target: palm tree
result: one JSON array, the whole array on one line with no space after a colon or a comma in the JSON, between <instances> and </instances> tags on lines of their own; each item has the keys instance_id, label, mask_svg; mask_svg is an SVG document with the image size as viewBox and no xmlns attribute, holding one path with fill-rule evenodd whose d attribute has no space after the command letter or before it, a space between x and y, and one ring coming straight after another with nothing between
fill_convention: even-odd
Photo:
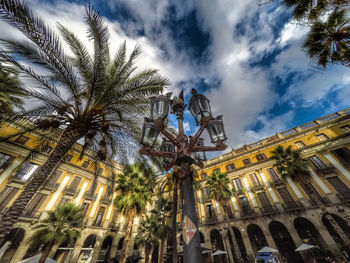
<instances>
[{"instance_id":1,"label":"palm tree","mask_svg":"<svg viewBox=\"0 0 350 263\"><path fill-rule=\"evenodd\" d=\"M168 235L172 230L168 224L168 220L172 211L172 203L161 197L157 200L156 204L156 208L151 211L151 212L160 223L155 230L155 234L160 240L159 254L158 263L163 263L164 261L164 254L165 252L167 239Z\"/></svg>"},{"instance_id":2,"label":"palm tree","mask_svg":"<svg viewBox=\"0 0 350 263\"><path fill-rule=\"evenodd\" d=\"M43 263L47 258L54 245L58 245L64 243L73 244L80 234L79 230L83 217L79 206L73 204L73 203L68 202L63 205L58 207L53 211L49 211L48 215L45 219L41 220L36 224L32 227L35 231L29 239L28 243L35 247L42 245L44 245L45 248L39 261L39 263Z\"/></svg>"},{"instance_id":3,"label":"palm tree","mask_svg":"<svg viewBox=\"0 0 350 263\"><path fill-rule=\"evenodd\" d=\"M158 218L157 218L153 215L149 216L146 216L141 223L138 233L135 240L136 244L144 246L145 252L145 263L151 263L152 259L152 256L155 246L158 245L159 241L158 237L155 234L159 224Z\"/></svg>"},{"instance_id":4,"label":"palm tree","mask_svg":"<svg viewBox=\"0 0 350 263\"><path fill-rule=\"evenodd\" d=\"M0 52L0 57L13 65L32 82L30 87L25 86L21 87L27 95L36 100L33 108L13 117L9 121L31 120L38 129L60 129L61 134L55 148L45 163L38 169L15 202L2 218L0 224L0 241L7 234L19 217L27 204L51 172L78 140L83 141L83 153L90 149L94 154L93 160L106 161L116 156L120 158L127 155L135 150L137 145L135 140L140 127L140 123L149 106L148 96L157 94L169 83L167 79L160 76L156 70L149 69L136 72L135 59L141 52L140 47L136 46L128 58L126 54L126 43L122 45L112 60L109 51L109 32L101 16L90 7L86 7L85 21L88 28L87 33L89 38L93 43L94 53L90 54L78 37L65 26L58 24L58 29L74 55L69 57L62 47L60 38L43 21L40 17L36 16L24 2L19 0L0 0L0 16L23 33L28 40L20 41L9 39L1 39L3 49ZM44 70L45 74L40 74L29 67L17 62L21 58Z\"/></svg>"},{"instance_id":5,"label":"palm tree","mask_svg":"<svg viewBox=\"0 0 350 263\"><path fill-rule=\"evenodd\" d=\"M23 110L22 103L23 105L23 100L20 98L25 95L23 91L20 86L20 82L18 78L18 72L14 68L3 65L0 61L0 114L11 115L14 113L14 108L21 110Z\"/></svg>"},{"instance_id":6,"label":"palm tree","mask_svg":"<svg viewBox=\"0 0 350 263\"><path fill-rule=\"evenodd\" d=\"M116 188L117 195L114 201L117 210L124 213L126 216L127 227L126 228L126 233L119 261L121 263L126 263L127 253L131 237L134 220L137 215L145 211L146 205L151 201L153 193L153 188L155 187L156 179L152 170L146 161L140 161L133 164L129 164L125 165L123 174L120 175L116 180L117 187Z\"/></svg>"},{"instance_id":7,"label":"palm tree","mask_svg":"<svg viewBox=\"0 0 350 263\"><path fill-rule=\"evenodd\" d=\"M293 8L293 18L297 20L302 20L300 19L306 18L309 20L313 20L318 18L331 4L329 0L283 0L281 4L289 8Z\"/></svg>"},{"instance_id":8,"label":"palm tree","mask_svg":"<svg viewBox=\"0 0 350 263\"><path fill-rule=\"evenodd\" d=\"M303 45L311 59L317 64L325 68L328 63L337 63L344 64L348 66L350 65L350 47L349 43L350 37L350 19L346 15L344 10L335 9L329 16L326 21L316 21L313 25Z\"/></svg>"},{"instance_id":9,"label":"palm tree","mask_svg":"<svg viewBox=\"0 0 350 263\"><path fill-rule=\"evenodd\" d=\"M319 195L315 191L311 184L310 177L311 177L310 170L311 164L308 159L304 158L302 155L301 150L292 150L291 144L285 148L279 145L271 152L271 159L275 161L274 166L283 180L289 178L301 185L307 194L316 205L321 209L323 213L327 214L327 209L320 199ZM329 221L332 226L340 236L344 243L345 247L350 248L350 241L342 229L338 224L333 218L334 217L329 217Z\"/></svg>"},{"instance_id":10,"label":"palm tree","mask_svg":"<svg viewBox=\"0 0 350 263\"><path fill-rule=\"evenodd\" d=\"M236 239L233 232L231 225L230 227L229 214L228 210L229 208L229 201L234 194L232 190L230 189L229 185L230 181L227 173L222 173L219 171L214 171L212 175L208 176L208 181L207 179L206 185L210 192L209 198L213 199L220 203L223 208L228 229L231 236L235 254L238 262L243 262L242 256Z\"/></svg>"}]
</instances>

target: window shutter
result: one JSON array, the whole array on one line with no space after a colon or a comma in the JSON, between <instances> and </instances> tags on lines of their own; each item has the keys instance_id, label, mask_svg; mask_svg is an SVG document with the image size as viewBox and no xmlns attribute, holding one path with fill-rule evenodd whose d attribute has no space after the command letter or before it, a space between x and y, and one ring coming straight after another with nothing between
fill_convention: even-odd
<instances>
[{"instance_id":1,"label":"window shutter","mask_svg":"<svg viewBox=\"0 0 350 263\"><path fill-rule=\"evenodd\" d=\"M279 188L277 189L281 197L285 203L294 202L294 200L290 193L289 192L287 188L283 187L284 188Z\"/></svg>"},{"instance_id":2,"label":"window shutter","mask_svg":"<svg viewBox=\"0 0 350 263\"><path fill-rule=\"evenodd\" d=\"M46 194L38 193L32 198L32 199L29 203L25 209L25 213L23 214L34 216L37 211L45 200L47 196Z\"/></svg>"},{"instance_id":3,"label":"window shutter","mask_svg":"<svg viewBox=\"0 0 350 263\"><path fill-rule=\"evenodd\" d=\"M336 176L334 177L327 178L327 180L334 188L337 192L341 195L346 193L347 194L349 193L349 189L345 184L339 177Z\"/></svg>"},{"instance_id":4,"label":"window shutter","mask_svg":"<svg viewBox=\"0 0 350 263\"><path fill-rule=\"evenodd\" d=\"M75 176L68 188L70 191L74 191L75 192L80 183L82 179L81 177Z\"/></svg>"},{"instance_id":5,"label":"window shutter","mask_svg":"<svg viewBox=\"0 0 350 263\"><path fill-rule=\"evenodd\" d=\"M0 212L6 208L7 206L11 201L19 190L20 189L13 187L7 186L1 191L0 196Z\"/></svg>"},{"instance_id":6,"label":"window shutter","mask_svg":"<svg viewBox=\"0 0 350 263\"><path fill-rule=\"evenodd\" d=\"M262 193L258 193L257 195L262 207L264 208L269 207L271 207L271 205L265 192L260 192Z\"/></svg>"}]
</instances>

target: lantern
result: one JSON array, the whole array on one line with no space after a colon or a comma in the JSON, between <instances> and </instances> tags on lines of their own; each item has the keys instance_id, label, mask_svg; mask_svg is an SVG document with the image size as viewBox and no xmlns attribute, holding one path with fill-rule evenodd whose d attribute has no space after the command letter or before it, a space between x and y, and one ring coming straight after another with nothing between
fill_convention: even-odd
<instances>
[{"instance_id":1,"label":"lantern","mask_svg":"<svg viewBox=\"0 0 350 263\"><path fill-rule=\"evenodd\" d=\"M141 141L140 143L144 146L147 146L152 147L155 143L157 139L159 132L151 121L147 118L145 118L145 121L143 127Z\"/></svg>"},{"instance_id":2,"label":"lantern","mask_svg":"<svg viewBox=\"0 0 350 263\"><path fill-rule=\"evenodd\" d=\"M193 117L198 125L204 117L210 117L211 115L211 111L209 101L205 96L197 93L195 89L192 89L192 94L193 94L189 102L189 108Z\"/></svg>"},{"instance_id":3,"label":"lantern","mask_svg":"<svg viewBox=\"0 0 350 263\"><path fill-rule=\"evenodd\" d=\"M169 114L171 102L170 97L172 93L168 93L165 95L159 95L155 97L152 97L150 98L151 102L151 119L153 120L160 119L158 118L165 120Z\"/></svg>"},{"instance_id":4,"label":"lantern","mask_svg":"<svg viewBox=\"0 0 350 263\"><path fill-rule=\"evenodd\" d=\"M216 144L217 143L221 142L222 144L227 138L224 129L224 127L222 119L222 115L221 115L209 122L207 129L211 139L211 142Z\"/></svg>"}]
</instances>

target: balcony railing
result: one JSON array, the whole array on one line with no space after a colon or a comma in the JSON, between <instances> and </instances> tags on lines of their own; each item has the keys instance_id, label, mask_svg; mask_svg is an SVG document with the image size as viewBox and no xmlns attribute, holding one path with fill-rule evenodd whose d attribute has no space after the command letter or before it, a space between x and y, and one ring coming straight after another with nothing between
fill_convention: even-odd
<instances>
[{"instance_id":1,"label":"balcony railing","mask_svg":"<svg viewBox=\"0 0 350 263\"><path fill-rule=\"evenodd\" d=\"M256 217L256 215L254 211L255 210L249 209L245 209L241 211L241 218L247 219L248 218L252 218Z\"/></svg>"},{"instance_id":2,"label":"balcony railing","mask_svg":"<svg viewBox=\"0 0 350 263\"><path fill-rule=\"evenodd\" d=\"M66 194L74 196L77 194L77 190L75 189L69 188L69 187L65 189L64 192Z\"/></svg>"},{"instance_id":3,"label":"balcony railing","mask_svg":"<svg viewBox=\"0 0 350 263\"><path fill-rule=\"evenodd\" d=\"M218 222L218 218L215 216L212 216L205 218L205 223L208 224L214 224Z\"/></svg>"},{"instance_id":4,"label":"balcony railing","mask_svg":"<svg viewBox=\"0 0 350 263\"><path fill-rule=\"evenodd\" d=\"M284 202L282 205L285 211L287 212L291 212L301 210L303 209L303 207L300 202L292 201L290 202Z\"/></svg>"},{"instance_id":5,"label":"balcony railing","mask_svg":"<svg viewBox=\"0 0 350 263\"><path fill-rule=\"evenodd\" d=\"M278 213L278 210L273 206L265 206L267 207L262 207L261 210L262 215L264 215L265 216L274 214Z\"/></svg>"},{"instance_id":6,"label":"balcony railing","mask_svg":"<svg viewBox=\"0 0 350 263\"><path fill-rule=\"evenodd\" d=\"M252 186L252 190L255 192L261 190L262 190L264 189L264 185L262 184L258 184L260 185L256 185Z\"/></svg>"},{"instance_id":7,"label":"balcony railing","mask_svg":"<svg viewBox=\"0 0 350 263\"><path fill-rule=\"evenodd\" d=\"M350 192L342 192L344 193L337 194L337 195L341 202L346 203L350 202Z\"/></svg>"},{"instance_id":8,"label":"balcony railing","mask_svg":"<svg viewBox=\"0 0 350 263\"><path fill-rule=\"evenodd\" d=\"M336 169L332 166L325 166L327 167L318 168L316 169L319 174L324 175L332 173L334 173Z\"/></svg>"},{"instance_id":9,"label":"balcony railing","mask_svg":"<svg viewBox=\"0 0 350 263\"><path fill-rule=\"evenodd\" d=\"M281 185L285 184L284 183L281 179L276 179L278 180L275 180L269 183L271 184L271 185L275 187Z\"/></svg>"}]
</instances>

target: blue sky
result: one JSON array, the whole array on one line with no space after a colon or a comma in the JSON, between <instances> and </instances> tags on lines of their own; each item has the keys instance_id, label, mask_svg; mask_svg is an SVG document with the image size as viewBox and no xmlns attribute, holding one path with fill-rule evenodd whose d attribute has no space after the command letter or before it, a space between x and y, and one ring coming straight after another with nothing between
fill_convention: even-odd
<instances>
[{"instance_id":1,"label":"blue sky","mask_svg":"<svg viewBox=\"0 0 350 263\"><path fill-rule=\"evenodd\" d=\"M27 0L28 4L54 28L57 21L68 26L82 39L87 42L85 25L83 20L85 3L91 3L96 10L105 17L110 29L112 50L116 51L119 46L125 39L130 49L137 43L142 45L144 52L137 64L142 68L147 67L158 68L160 72L171 80L172 84L170 88L176 95L183 88L188 100L191 88L195 88L206 95L210 100L215 115L223 114L229 145L235 148L245 143L249 143L342 109L348 107L350 75L347 68L340 66L331 66L325 71L315 70L310 67L309 60L301 47L307 28L290 21L290 12L282 7L277 2L259 7L256 0L222 0L218 1L206 0L191 1L187 0L152 0L56 1ZM185 127L189 134L197 129L190 115L186 113ZM13 30L1 22L2 34L10 33L14 36Z\"/></svg>"}]
</instances>

